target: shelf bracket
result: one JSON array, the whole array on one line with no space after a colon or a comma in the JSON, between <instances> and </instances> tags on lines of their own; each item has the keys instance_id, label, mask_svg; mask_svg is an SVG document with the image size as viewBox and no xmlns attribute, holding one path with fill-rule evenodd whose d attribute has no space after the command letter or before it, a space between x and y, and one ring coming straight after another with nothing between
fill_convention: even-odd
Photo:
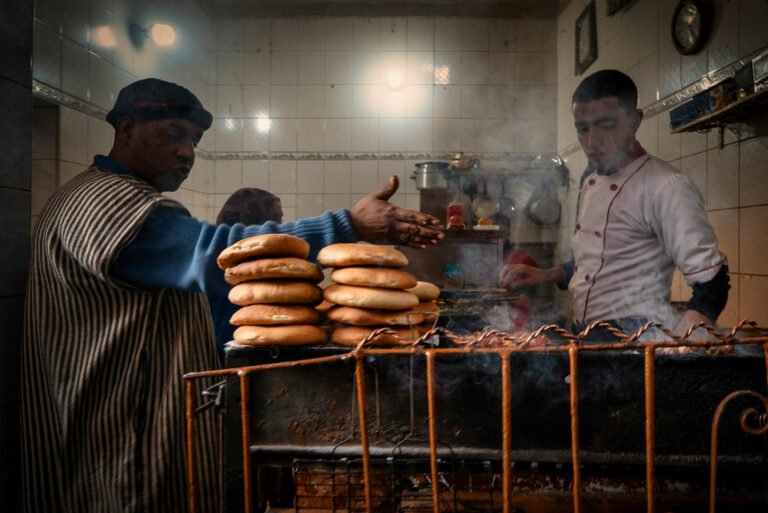
<instances>
[{"instance_id":1,"label":"shelf bracket","mask_svg":"<svg viewBox=\"0 0 768 513\"><path fill-rule=\"evenodd\" d=\"M724 130L725 128L723 124L720 124L718 130L719 128L719 149L723 149L724 147Z\"/></svg>"}]
</instances>

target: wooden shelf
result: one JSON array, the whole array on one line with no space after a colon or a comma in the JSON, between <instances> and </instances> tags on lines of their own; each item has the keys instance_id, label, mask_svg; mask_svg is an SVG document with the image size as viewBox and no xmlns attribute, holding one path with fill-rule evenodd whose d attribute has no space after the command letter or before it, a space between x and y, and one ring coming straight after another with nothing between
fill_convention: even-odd
<instances>
[{"instance_id":1,"label":"wooden shelf","mask_svg":"<svg viewBox=\"0 0 768 513\"><path fill-rule=\"evenodd\" d=\"M677 133L704 130L743 122L768 110L768 87L755 93L748 95L718 109L689 122L679 126L671 130L672 133Z\"/></svg>"},{"instance_id":2,"label":"wooden shelf","mask_svg":"<svg viewBox=\"0 0 768 513\"><path fill-rule=\"evenodd\" d=\"M506 229L492 230L471 230L463 229L459 230L455 229L445 229L446 240L495 240L506 237L508 233Z\"/></svg>"}]
</instances>

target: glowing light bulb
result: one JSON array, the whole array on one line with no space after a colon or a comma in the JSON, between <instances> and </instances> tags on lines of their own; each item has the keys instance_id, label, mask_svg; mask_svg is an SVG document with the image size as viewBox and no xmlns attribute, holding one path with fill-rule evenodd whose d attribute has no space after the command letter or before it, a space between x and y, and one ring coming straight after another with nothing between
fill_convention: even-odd
<instances>
[{"instance_id":1,"label":"glowing light bulb","mask_svg":"<svg viewBox=\"0 0 768 513\"><path fill-rule=\"evenodd\" d=\"M256 128L258 132L263 134L267 133L271 130L272 120L268 116L264 115L259 115L255 122Z\"/></svg>"},{"instance_id":2,"label":"glowing light bulb","mask_svg":"<svg viewBox=\"0 0 768 513\"><path fill-rule=\"evenodd\" d=\"M225 128L230 131L235 129L235 123L233 119L232 118L229 118L225 119Z\"/></svg>"},{"instance_id":3,"label":"glowing light bulb","mask_svg":"<svg viewBox=\"0 0 768 513\"><path fill-rule=\"evenodd\" d=\"M176 36L174 28L170 25L166 24L158 23L153 25L152 25L150 33L153 41L160 46L169 46L174 44Z\"/></svg>"},{"instance_id":4,"label":"glowing light bulb","mask_svg":"<svg viewBox=\"0 0 768 513\"><path fill-rule=\"evenodd\" d=\"M94 42L100 46L107 48L111 48L117 46L114 34L110 26L99 26L94 31Z\"/></svg>"}]
</instances>

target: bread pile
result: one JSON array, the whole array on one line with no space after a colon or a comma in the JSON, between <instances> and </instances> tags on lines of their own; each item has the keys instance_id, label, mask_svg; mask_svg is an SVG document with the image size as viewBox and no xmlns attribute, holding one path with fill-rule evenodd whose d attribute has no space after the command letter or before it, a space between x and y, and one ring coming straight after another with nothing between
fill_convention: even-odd
<instances>
[{"instance_id":1,"label":"bread pile","mask_svg":"<svg viewBox=\"0 0 768 513\"><path fill-rule=\"evenodd\" d=\"M437 302L440 293L440 289L435 285L431 283L422 281L418 281L416 286L406 290L418 296L419 304L413 309L423 314L424 320L421 324L416 326L417 331L421 334L425 333L435 325L440 312Z\"/></svg>"},{"instance_id":2,"label":"bread pile","mask_svg":"<svg viewBox=\"0 0 768 513\"><path fill-rule=\"evenodd\" d=\"M322 343L327 335L318 325L322 315L313 307L322 301L322 290L317 284L324 278L318 266L306 260L309 253L309 244L301 238L285 234L265 234L244 239L225 249L218 257L217 263L225 272L225 280L233 286L228 297L231 302L242 307L232 315L230 323L239 327L234 332L234 340L242 344L259 345L267 344L300 345Z\"/></svg>"},{"instance_id":3,"label":"bread pile","mask_svg":"<svg viewBox=\"0 0 768 513\"><path fill-rule=\"evenodd\" d=\"M429 320L419 313L420 299L416 293L419 283L414 276L402 269L409 263L404 254L394 249L374 245L349 243L332 245L324 248L318 253L318 262L323 266L333 268L330 278L334 283L326 288L323 293L325 301L336 305L327 310L327 317L338 324L331 334L331 340L337 344L356 346L374 330L385 327L394 331L395 335L384 334L377 336L373 343L379 345L401 345L411 343L420 333L410 328ZM433 286L439 295L439 290Z\"/></svg>"}]
</instances>

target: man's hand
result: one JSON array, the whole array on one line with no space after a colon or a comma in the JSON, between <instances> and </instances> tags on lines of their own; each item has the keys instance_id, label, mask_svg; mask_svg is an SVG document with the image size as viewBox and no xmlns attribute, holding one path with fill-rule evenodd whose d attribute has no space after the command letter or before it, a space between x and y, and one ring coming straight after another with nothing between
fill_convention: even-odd
<instances>
[{"instance_id":1,"label":"man's hand","mask_svg":"<svg viewBox=\"0 0 768 513\"><path fill-rule=\"evenodd\" d=\"M550 269L543 269L522 264L509 264L502 267L500 272L499 279L501 286L513 289L543 283L555 282L564 277L564 272L561 266Z\"/></svg>"},{"instance_id":2,"label":"man's hand","mask_svg":"<svg viewBox=\"0 0 768 513\"><path fill-rule=\"evenodd\" d=\"M359 239L374 243L382 243L397 244L424 249L429 244L437 244L439 240L444 239L444 234L439 227L440 223L438 219L430 215L415 211L398 207L387 201L396 192L399 183L396 176L392 176L386 186L362 198L350 211L350 217L356 233Z\"/></svg>"},{"instance_id":3,"label":"man's hand","mask_svg":"<svg viewBox=\"0 0 768 513\"><path fill-rule=\"evenodd\" d=\"M703 323L707 326L711 326L711 323L708 318L698 311L689 309L684 312L677 325L673 330L674 337L682 337L693 326L698 323Z\"/></svg>"}]
</instances>

